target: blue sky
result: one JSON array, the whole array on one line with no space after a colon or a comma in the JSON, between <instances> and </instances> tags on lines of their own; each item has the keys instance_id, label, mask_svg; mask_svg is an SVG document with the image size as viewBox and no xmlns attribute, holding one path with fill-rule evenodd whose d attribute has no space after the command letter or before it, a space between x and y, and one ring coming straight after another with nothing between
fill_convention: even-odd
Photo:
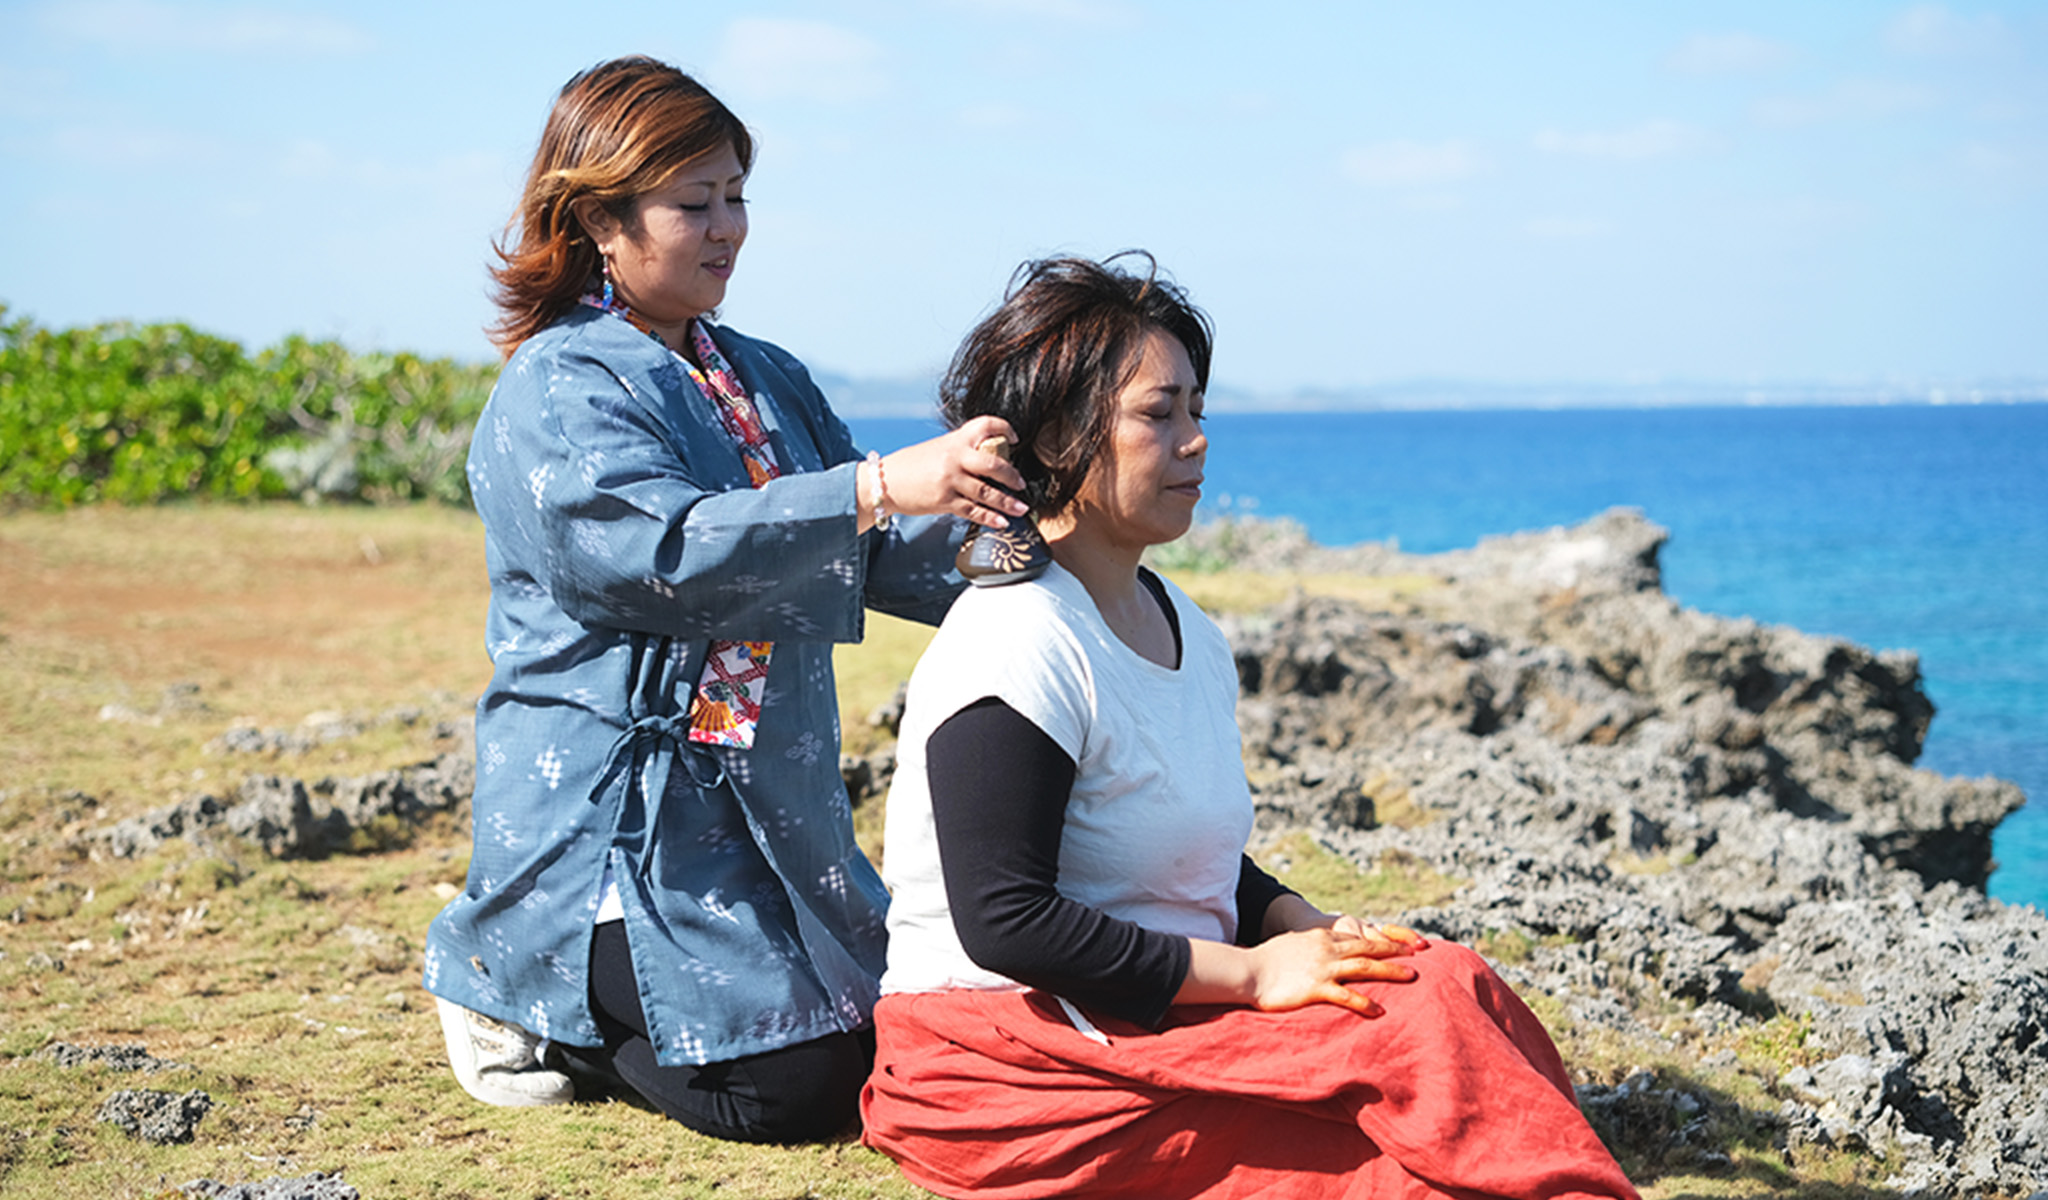
<instances>
[{"instance_id":1,"label":"blue sky","mask_svg":"<svg viewBox=\"0 0 2048 1200\"><path fill-rule=\"evenodd\" d=\"M258 347L295 331L370 348L487 358L485 265L554 92L575 71L616 53L649 52L700 74L760 135L750 236L725 318L838 374L897 378L936 370L1025 257L1150 248L1218 321L1217 384L1266 394L1430 378L1502 382L1775 382L2048 377L2048 4L2014 3L1276 3L1254 18L1245 4L1119 0L880 0L752 5L309 2L203 4L158 0L0 1L0 302L47 325L176 318Z\"/></svg>"}]
</instances>

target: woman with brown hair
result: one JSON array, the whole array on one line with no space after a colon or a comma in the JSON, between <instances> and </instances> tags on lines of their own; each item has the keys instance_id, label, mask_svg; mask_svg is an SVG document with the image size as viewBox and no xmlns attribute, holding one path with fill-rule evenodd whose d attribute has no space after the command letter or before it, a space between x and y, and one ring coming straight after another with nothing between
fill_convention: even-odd
<instances>
[{"instance_id":1,"label":"woman with brown hair","mask_svg":"<svg viewBox=\"0 0 2048 1200\"><path fill-rule=\"evenodd\" d=\"M1253 818L1235 721L1236 665L1221 632L1177 587L1140 565L1144 550L1184 534L1200 496L1208 442L1202 422L1212 340L1207 319L1155 271L1058 258L1025 266L1004 302L962 345L942 392L947 419L963 427L996 415L1017 434L1016 461L1054 563L1034 581L970 591L954 605L910 681L887 817L890 947L876 1019L879 1056L862 1104L868 1142L898 1160L910 1180L949 1197L1632 1197L1635 1193L1580 1114L1562 1063L1540 1023L1474 952L1321 910L1260 871L1243 853Z\"/></svg>"},{"instance_id":2,"label":"woman with brown hair","mask_svg":"<svg viewBox=\"0 0 2048 1200\"><path fill-rule=\"evenodd\" d=\"M749 132L714 96L676 68L635 56L581 72L557 96L495 276L505 368L474 432L467 473L485 532L491 599L486 635L495 673L478 706L474 841L466 888L432 922L424 962L458 1081L485 1103L535 1106L573 1098L565 1067L623 1083L689 1127L725 1138L786 1141L830 1136L849 1125L872 1048L869 1019L883 962L885 891L855 842L840 774L832 644L860 639L866 607L933 622L961 587L951 567L966 519L999 526L1025 509L1007 494L1022 478L979 443L1011 432L993 416L887 456L860 453L799 362L783 350L712 322L749 231L743 191L754 159Z\"/></svg>"}]
</instances>

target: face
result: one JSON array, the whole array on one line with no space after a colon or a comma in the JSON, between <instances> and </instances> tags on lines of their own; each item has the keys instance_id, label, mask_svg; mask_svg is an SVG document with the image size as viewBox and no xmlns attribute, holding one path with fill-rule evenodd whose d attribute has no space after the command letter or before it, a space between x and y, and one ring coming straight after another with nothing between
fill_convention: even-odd
<instances>
[{"instance_id":1,"label":"face","mask_svg":"<svg viewBox=\"0 0 2048 1200\"><path fill-rule=\"evenodd\" d=\"M577 212L610 264L616 295L673 346L684 346L688 322L721 304L748 226L743 191L746 175L729 143L718 152L682 167L662 188L639 196L627 221L617 221L591 201Z\"/></svg>"},{"instance_id":2,"label":"face","mask_svg":"<svg viewBox=\"0 0 2048 1200\"><path fill-rule=\"evenodd\" d=\"M1189 529L1201 492L1208 441L1202 429L1204 397L1184 346L1168 333L1154 329L1146 336L1137 370L1117 395L1110 433L1078 492L1071 513L1077 531L1133 552L1175 540Z\"/></svg>"}]
</instances>

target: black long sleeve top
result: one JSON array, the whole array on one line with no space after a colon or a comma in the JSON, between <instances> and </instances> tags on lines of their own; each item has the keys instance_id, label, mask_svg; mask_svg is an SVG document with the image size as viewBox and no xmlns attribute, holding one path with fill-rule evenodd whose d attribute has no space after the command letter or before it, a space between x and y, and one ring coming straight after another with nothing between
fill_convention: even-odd
<instances>
[{"instance_id":1,"label":"black long sleeve top","mask_svg":"<svg viewBox=\"0 0 2048 1200\"><path fill-rule=\"evenodd\" d=\"M936 728L926 745L931 802L949 906L962 947L976 965L1108 1014L1155 1028L1188 973L1190 950L1187 938L1146 929L1063 897L1057 888L1060 845L1076 764L1051 737L1002 701L989 697L960 711ZM1266 909L1288 890L1245 857L1241 863L1236 895L1238 943L1247 946L1260 940ZM1161 586L1147 573L1144 578L1167 611L1178 647L1181 631Z\"/></svg>"}]
</instances>

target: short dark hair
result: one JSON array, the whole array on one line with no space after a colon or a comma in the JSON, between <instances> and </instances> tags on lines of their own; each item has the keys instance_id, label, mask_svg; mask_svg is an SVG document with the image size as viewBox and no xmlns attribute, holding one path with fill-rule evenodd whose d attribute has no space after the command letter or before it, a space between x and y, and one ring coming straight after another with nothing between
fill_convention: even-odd
<instances>
[{"instance_id":1,"label":"short dark hair","mask_svg":"<svg viewBox=\"0 0 2048 1200\"><path fill-rule=\"evenodd\" d=\"M1057 513L1071 503L1107 438L1116 414L1114 400L1139 366L1146 335L1156 329L1180 341L1201 388L1207 388L1213 341L1212 323L1145 251L1127 251L1100 262L1078 257L1056 257L1024 263L1013 276L1003 302L970 333L957 352L940 387L941 414L952 428L976 416L995 415L1009 422L1018 438L1011 458L1026 482L1025 499L1036 513ZM1040 457L1041 434L1049 434L1050 452ZM1142 272L1125 269L1124 260L1142 263Z\"/></svg>"}]
</instances>

